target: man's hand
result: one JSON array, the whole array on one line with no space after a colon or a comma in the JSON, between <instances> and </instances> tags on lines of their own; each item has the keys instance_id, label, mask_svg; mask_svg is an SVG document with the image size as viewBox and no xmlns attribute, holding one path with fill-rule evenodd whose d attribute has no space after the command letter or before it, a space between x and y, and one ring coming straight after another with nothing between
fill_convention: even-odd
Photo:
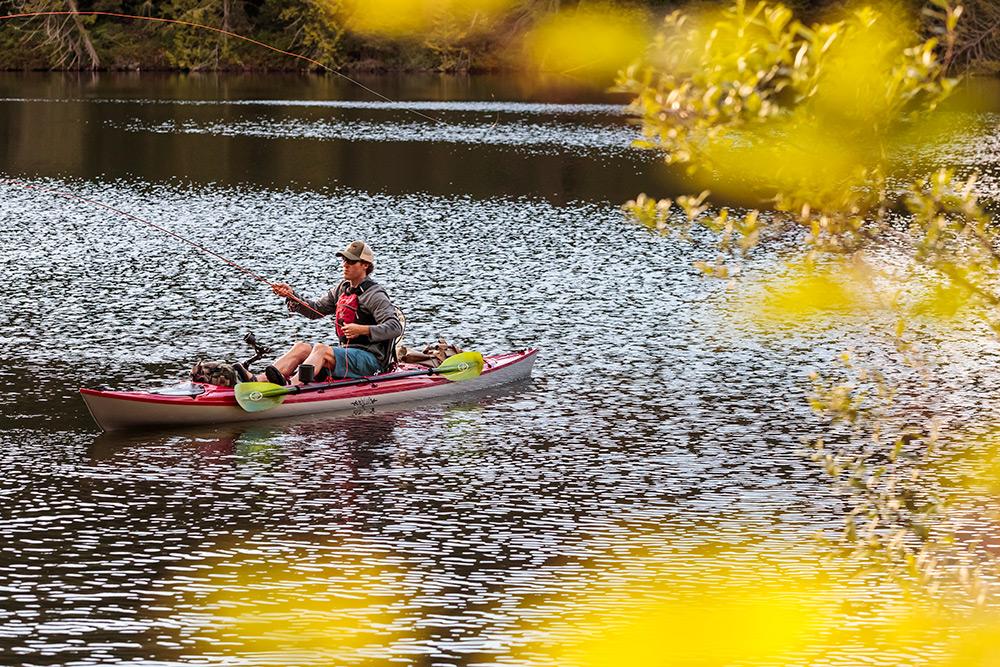
<instances>
[{"instance_id":1,"label":"man's hand","mask_svg":"<svg viewBox=\"0 0 1000 667\"><path fill-rule=\"evenodd\" d=\"M292 289L288 284L284 283L273 283L271 287L273 292L277 295L282 297L287 298L291 297L294 293Z\"/></svg>"},{"instance_id":2,"label":"man's hand","mask_svg":"<svg viewBox=\"0 0 1000 667\"><path fill-rule=\"evenodd\" d=\"M355 323L351 323L347 324L343 324L341 328L347 338L352 339L359 336L368 335L369 331L369 326Z\"/></svg>"}]
</instances>

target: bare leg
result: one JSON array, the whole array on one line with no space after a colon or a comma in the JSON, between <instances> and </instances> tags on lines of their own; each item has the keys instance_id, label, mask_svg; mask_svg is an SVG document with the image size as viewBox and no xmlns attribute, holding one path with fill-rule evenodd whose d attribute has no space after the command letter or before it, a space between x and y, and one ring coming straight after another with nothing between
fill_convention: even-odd
<instances>
[{"instance_id":1,"label":"bare leg","mask_svg":"<svg viewBox=\"0 0 1000 667\"><path fill-rule=\"evenodd\" d=\"M333 369L333 352L331 346L321 343L317 343L311 349L307 358L301 363L312 365L317 375L323 367ZM297 377L293 382L298 384Z\"/></svg>"},{"instance_id":2,"label":"bare leg","mask_svg":"<svg viewBox=\"0 0 1000 667\"><path fill-rule=\"evenodd\" d=\"M286 378L290 377L298 367L309 355L313 347L304 342L296 342L288 351L272 363ZM258 381L267 381L265 374L260 374L256 377Z\"/></svg>"}]
</instances>

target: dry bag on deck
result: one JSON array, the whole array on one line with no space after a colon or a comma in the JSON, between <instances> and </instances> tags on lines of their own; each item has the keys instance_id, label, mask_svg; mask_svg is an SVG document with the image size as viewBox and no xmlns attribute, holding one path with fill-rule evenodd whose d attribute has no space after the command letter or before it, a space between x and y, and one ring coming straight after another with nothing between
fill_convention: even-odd
<instances>
[{"instance_id":1,"label":"dry bag on deck","mask_svg":"<svg viewBox=\"0 0 1000 667\"><path fill-rule=\"evenodd\" d=\"M400 345L396 349L397 357L400 363L408 363L420 365L430 368L436 368L447 358L464 351L455 344L449 343L443 338L439 338L438 342L425 346L422 351Z\"/></svg>"},{"instance_id":2,"label":"dry bag on deck","mask_svg":"<svg viewBox=\"0 0 1000 667\"><path fill-rule=\"evenodd\" d=\"M236 385L238 381L238 377L236 371L231 364L221 361L209 361L199 360L194 366L191 371L191 381L197 383L203 383L216 385L226 387L232 387Z\"/></svg>"}]
</instances>

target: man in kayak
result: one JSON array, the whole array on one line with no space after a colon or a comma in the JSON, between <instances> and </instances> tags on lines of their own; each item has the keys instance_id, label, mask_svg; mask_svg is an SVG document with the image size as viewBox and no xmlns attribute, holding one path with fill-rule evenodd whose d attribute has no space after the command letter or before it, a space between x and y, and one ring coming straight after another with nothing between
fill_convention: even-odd
<instances>
[{"instance_id":1,"label":"man in kayak","mask_svg":"<svg viewBox=\"0 0 1000 667\"><path fill-rule=\"evenodd\" d=\"M319 319L327 314L334 317L339 346L335 347L322 343L311 345L300 341L267 368L263 379L283 386L298 368L298 381L305 383L331 378L359 378L388 370L395 340L401 336L403 328L397 311L384 289L370 277L375 267L374 254L366 243L359 240L351 243L336 255L343 263L343 280L325 295L316 300L300 299L287 283L275 283L271 290L286 299L288 310L311 319ZM307 307L294 299L306 302Z\"/></svg>"}]
</instances>

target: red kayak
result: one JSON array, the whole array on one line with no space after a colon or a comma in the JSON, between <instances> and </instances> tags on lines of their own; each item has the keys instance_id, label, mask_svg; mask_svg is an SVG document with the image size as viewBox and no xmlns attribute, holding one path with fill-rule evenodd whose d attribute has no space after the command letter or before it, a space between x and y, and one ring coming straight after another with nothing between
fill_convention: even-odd
<instances>
[{"instance_id":1,"label":"red kayak","mask_svg":"<svg viewBox=\"0 0 1000 667\"><path fill-rule=\"evenodd\" d=\"M310 391L286 396L279 406L260 412L247 412L237 404L233 388L199 383L185 383L176 387L147 391L106 391L84 388L80 391L95 421L105 432L146 427L215 424L332 412L371 413L386 405L461 395L528 378L538 352L535 348L484 357L484 365L480 376L455 383L439 375L421 374L393 379L393 374L406 375L423 367L402 364L391 374L366 378L363 384L352 381L335 381L323 383L323 388L315 389L309 384Z\"/></svg>"}]
</instances>

